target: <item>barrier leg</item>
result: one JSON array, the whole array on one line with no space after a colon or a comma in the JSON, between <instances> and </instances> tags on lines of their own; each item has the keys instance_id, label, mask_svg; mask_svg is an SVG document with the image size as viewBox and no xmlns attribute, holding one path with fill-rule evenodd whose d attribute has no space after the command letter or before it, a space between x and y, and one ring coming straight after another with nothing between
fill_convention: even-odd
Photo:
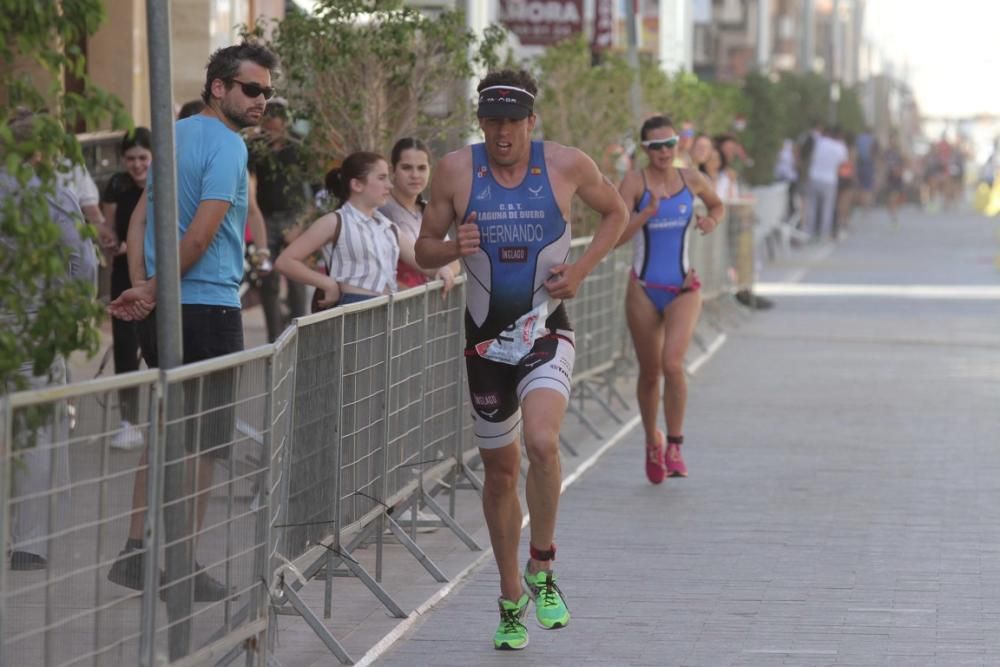
<instances>
[{"instance_id":1,"label":"barrier leg","mask_svg":"<svg viewBox=\"0 0 1000 667\"><path fill-rule=\"evenodd\" d=\"M283 595L297 612L306 622L328 649L344 664L353 665L354 661L345 649L316 616L292 587L286 585L283 589Z\"/></svg>"},{"instance_id":2,"label":"barrier leg","mask_svg":"<svg viewBox=\"0 0 1000 667\"><path fill-rule=\"evenodd\" d=\"M428 494L422 494L423 500L426 506L432 511L473 551L481 551L482 547L469 534Z\"/></svg>"},{"instance_id":3,"label":"barrier leg","mask_svg":"<svg viewBox=\"0 0 1000 667\"><path fill-rule=\"evenodd\" d=\"M390 516L386 516L388 526L392 533L420 564L433 576L436 581L443 583L448 581L447 577L415 542L410 537L394 519Z\"/></svg>"}]
</instances>

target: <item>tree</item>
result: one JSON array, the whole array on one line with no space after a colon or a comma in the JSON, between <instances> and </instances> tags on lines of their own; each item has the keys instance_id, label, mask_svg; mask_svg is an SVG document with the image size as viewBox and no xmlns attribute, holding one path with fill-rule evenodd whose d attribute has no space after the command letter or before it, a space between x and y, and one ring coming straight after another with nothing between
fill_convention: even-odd
<instances>
[{"instance_id":1,"label":"tree","mask_svg":"<svg viewBox=\"0 0 1000 667\"><path fill-rule=\"evenodd\" d=\"M285 79L285 93L294 112L311 124L309 143L320 163L329 163L357 150L387 150L399 137L416 135L428 140L439 139L446 133L471 127L471 107L459 82L470 80L478 67L496 63L495 49L505 37L501 28L489 28L481 41L466 27L462 14L446 10L432 18L397 0L320 0L313 15L294 11L276 23L270 45L281 58ZM260 24L254 31L259 38L265 32Z\"/></svg>"},{"instance_id":2,"label":"tree","mask_svg":"<svg viewBox=\"0 0 1000 667\"><path fill-rule=\"evenodd\" d=\"M0 202L0 247L0 360L0 384L23 386L18 370L23 363L32 362L36 375L45 372L57 356L80 350L95 353L99 340L96 324L103 311L90 285L59 280L65 275L65 260L58 229L49 216L44 193L54 191L57 170L66 168L64 159L80 165L84 159L75 135L65 130L81 118L92 125L110 117L115 128L131 125L119 100L87 81L84 55L76 45L81 36L94 33L104 16L100 0L75 0L71 2L25 2L21 0L0 0L0 68L0 89L8 95L0 111L0 168L18 180L22 187L37 176L42 188L25 188L16 207L11 200ZM8 125L20 106L35 111L48 110L36 116L30 137L17 143ZM15 62L31 61L48 74L51 83L42 89L15 67ZM84 82L84 94L65 92L61 84L64 72ZM81 223L81 230L93 238L94 234ZM36 313L29 314L32 303L40 306Z\"/></svg>"},{"instance_id":3,"label":"tree","mask_svg":"<svg viewBox=\"0 0 1000 667\"><path fill-rule=\"evenodd\" d=\"M672 76L665 73L655 61L647 59L641 63L640 76L647 115L660 114L669 116L678 126L685 121L692 121L699 132L712 136L729 130L736 115L744 110L739 88L730 84L702 81L693 74L681 72Z\"/></svg>"},{"instance_id":4,"label":"tree","mask_svg":"<svg viewBox=\"0 0 1000 667\"><path fill-rule=\"evenodd\" d=\"M615 176L615 161L624 148L625 140L631 132L632 118L628 102L632 73L625 60L619 55L609 54L597 65L592 65L592 54L588 43L582 36L566 40L548 48L530 65L536 72L540 87L537 106L542 132L546 139L578 148L594 158L603 172ZM581 207L575 199L571 222L581 234L591 233L596 226L597 218L589 208Z\"/></svg>"},{"instance_id":5,"label":"tree","mask_svg":"<svg viewBox=\"0 0 1000 667\"><path fill-rule=\"evenodd\" d=\"M753 157L754 163L750 166L745 175L751 185L763 185L773 181L773 172L778 153L785 138L793 138L794 134L790 131L788 119L789 112L788 101L777 84L768 77L758 73L752 73L745 79L743 92L749 108L747 127L743 137L747 152Z\"/></svg>"}]
</instances>

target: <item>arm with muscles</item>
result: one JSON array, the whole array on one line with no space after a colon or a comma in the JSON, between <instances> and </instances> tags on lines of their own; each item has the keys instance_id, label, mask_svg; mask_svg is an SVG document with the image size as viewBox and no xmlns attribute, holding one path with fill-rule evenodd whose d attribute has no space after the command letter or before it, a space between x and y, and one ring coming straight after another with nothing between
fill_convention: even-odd
<instances>
[{"instance_id":1,"label":"arm with muscles","mask_svg":"<svg viewBox=\"0 0 1000 667\"><path fill-rule=\"evenodd\" d=\"M128 240L128 249L130 276L133 281L133 287L125 292L108 307L112 315L125 320L143 319L155 307L156 293L156 277L145 279L144 261L145 207L142 199L130 221ZM198 262L211 244L231 204L225 200L206 199L201 201L191 222L180 241L179 246L180 275L182 276ZM136 215L142 209L142 224L137 224ZM137 284L136 277L141 278Z\"/></svg>"},{"instance_id":2,"label":"arm with muscles","mask_svg":"<svg viewBox=\"0 0 1000 667\"><path fill-rule=\"evenodd\" d=\"M640 211L634 211L634 205L630 212L629 219L623 232L616 243L616 248L630 241L636 234L656 212L659 206L660 199L651 193L649 204ZM619 193L626 204L630 202L638 202L642 194L641 180L638 172L628 172L619 187Z\"/></svg>"},{"instance_id":3,"label":"arm with muscles","mask_svg":"<svg viewBox=\"0 0 1000 667\"><path fill-rule=\"evenodd\" d=\"M694 170L686 170L687 182L693 194L701 199L708 209L709 215L696 218L696 224L703 235L712 232L718 225L724 214L724 205L710 183L698 172Z\"/></svg>"},{"instance_id":4,"label":"arm with muscles","mask_svg":"<svg viewBox=\"0 0 1000 667\"><path fill-rule=\"evenodd\" d=\"M320 217L290 244L281 253L275 261L275 269L291 281L311 285L324 292L324 298L319 301L319 306L324 307L332 306L339 301L341 292L338 283L334 277L309 268L304 261L328 242L338 233L339 213L333 212Z\"/></svg>"},{"instance_id":5,"label":"arm with muscles","mask_svg":"<svg viewBox=\"0 0 1000 667\"><path fill-rule=\"evenodd\" d=\"M559 299L573 298L584 279L615 246L624 229L629 217L626 205L613 185L600 171L592 159L578 149L569 149L570 159L564 172L575 178L577 187L576 192L583 202L601 215L601 220L588 248L575 263L558 265L549 269L552 276L545 284L551 297Z\"/></svg>"},{"instance_id":6,"label":"arm with muscles","mask_svg":"<svg viewBox=\"0 0 1000 667\"><path fill-rule=\"evenodd\" d=\"M462 257L473 254L479 251L480 238L478 226L475 222L475 212L458 226L456 240L445 240L448 229L456 217L454 202L454 184L457 180L458 170L462 166L459 162L457 153L452 153L441 160L434 171L435 175L432 182L430 200L423 213L420 236L417 240L414 247L415 260L420 267L438 268L455 262Z\"/></svg>"},{"instance_id":7,"label":"arm with muscles","mask_svg":"<svg viewBox=\"0 0 1000 667\"><path fill-rule=\"evenodd\" d=\"M419 265L415 257L415 241L406 233L397 234L399 244L400 258L403 262L432 279L441 279L444 283L443 294L445 295L453 288L455 277L460 272L460 264L457 260L437 269L426 269Z\"/></svg>"}]
</instances>

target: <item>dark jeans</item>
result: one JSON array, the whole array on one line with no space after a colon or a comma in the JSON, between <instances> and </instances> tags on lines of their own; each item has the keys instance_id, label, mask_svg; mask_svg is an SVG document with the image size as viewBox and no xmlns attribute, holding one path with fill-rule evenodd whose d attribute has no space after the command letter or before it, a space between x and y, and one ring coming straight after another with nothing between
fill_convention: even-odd
<instances>
[{"instance_id":1,"label":"dark jeans","mask_svg":"<svg viewBox=\"0 0 1000 667\"><path fill-rule=\"evenodd\" d=\"M185 443L188 452L197 451L221 458L227 457L235 423L234 403L236 394L236 376L231 368L184 382ZM188 364L244 350L244 344L241 312L239 308L220 306L184 304L182 308L183 363ZM156 311L138 324L143 357L150 368L158 367L158 354L156 334Z\"/></svg>"}]
</instances>

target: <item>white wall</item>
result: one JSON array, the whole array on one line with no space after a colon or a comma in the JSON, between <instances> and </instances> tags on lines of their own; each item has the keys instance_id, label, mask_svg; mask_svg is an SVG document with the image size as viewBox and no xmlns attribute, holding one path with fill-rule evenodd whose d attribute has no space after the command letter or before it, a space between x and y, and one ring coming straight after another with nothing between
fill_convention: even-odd
<instances>
[{"instance_id":1,"label":"white wall","mask_svg":"<svg viewBox=\"0 0 1000 667\"><path fill-rule=\"evenodd\" d=\"M660 22L659 49L661 65L665 72L673 73L681 71L691 71L693 58L694 4L693 0L660 0L659 4L660 12Z\"/></svg>"}]
</instances>

